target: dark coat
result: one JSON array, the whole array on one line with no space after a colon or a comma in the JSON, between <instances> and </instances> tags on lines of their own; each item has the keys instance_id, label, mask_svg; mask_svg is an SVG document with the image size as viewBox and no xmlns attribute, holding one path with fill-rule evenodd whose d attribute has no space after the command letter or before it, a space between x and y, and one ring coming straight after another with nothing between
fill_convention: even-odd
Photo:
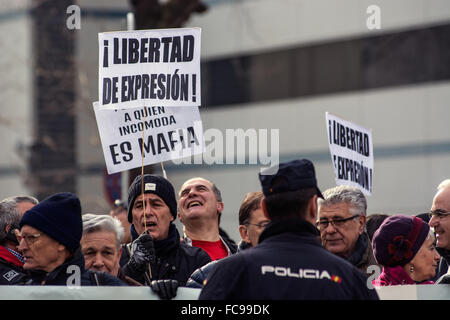
<instances>
[{"instance_id":1,"label":"dark coat","mask_svg":"<svg viewBox=\"0 0 450 320\"><path fill-rule=\"evenodd\" d=\"M24 284L27 285L45 285L68 286L74 285L87 286L123 286L126 284L117 278L107 273L94 271L85 269L85 263L83 254L81 253L81 249L77 249L73 255L62 264L49 273L41 270L35 270L30 272L32 278ZM80 281L78 284L76 281L76 275L79 269Z\"/></svg>"},{"instance_id":2,"label":"dark coat","mask_svg":"<svg viewBox=\"0 0 450 320\"><path fill-rule=\"evenodd\" d=\"M186 287L195 288L202 288L204 283L215 264L218 260L214 260L203 266L192 273L186 284ZM240 241L238 246L237 247L237 252L251 248L250 247L250 246L247 242L243 241Z\"/></svg>"},{"instance_id":3,"label":"dark coat","mask_svg":"<svg viewBox=\"0 0 450 320\"><path fill-rule=\"evenodd\" d=\"M441 256L440 262L436 271L436 276L432 279L436 282L440 282L442 281L441 277L445 276L448 272L449 271L450 259L450 250L442 249L444 248L439 248L437 247L436 249ZM445 280L448 281L448 279Z\"/></svg>"},{"instance_id":4,"label":"dark coat","mask_svg":"<svg viewBox=\"0 0 450 320\"><path fill-rule=\"evenodd\" d=\"M220 227L219 228L219 234L222 239L225 243L232 255L238 251L238 247L233 239Z\"/></svg>"},{"instance_id":5,"label":"dark coat","mask_svg":"<svg viewBox=\"0 0 450 320\"><path fill-rule=\"evenodd\" d=\"M148 271L146 271L149 280L173 279L178 281L181 286L185 285L191 274L197 269L211 261L210 257L206 252L199 248L186 245L180 241L180 236L174 224L170 224L168 238L160 241L154 241L156 256L156 262L151 265L151 278ZM135 274L126 264L130 258L131 254L131 243L123 246L121 261L122 268L125 274L135 280L143 284L150 284L146 280L144 274ZM137 232L132 232L133 242L137 237Z\"/></svg>"},{"instance_id":6,"label":"dark coat","mask_svg":"<svg viewBox=\"0 0 450 320\"><path fill-rule=\"evenodd\" d=\"M22 267L23 263L19 260L11 253L4 247L0 246L0 285L19 285L25 282L28 278L28 274Z\"/></svg>"},{"instance_id":7,"label":"dark coat","mask_svg":"<svg viewBox=\"0 0 450 320\"><path fill-rule=\"evenodd\" d=\"M371 266L377 266L380 271L382 267L377 263L377 262L373 254L373 249L371 243L367 234L363 232L359 237L355 246L353 253L346 259L361 271L368 277L373 274L373 269L367 269Z\"/></svg>"},{"instance_id":8,"label":"dark coat","mask_svg":"<svg viewBox=\"0 0 450 320\"><path fill-rule=\"evenodd\" d=\"M238 253L217 262L200 294L199 299L204 300L214 299L223 300L295 300L299 299L314 300L330 299L334 300L379 299L376 290L368 289L365 275L347 261L327 251L320 243L318 230L310 223L296 218L296 220L272 221L261 234L258 246Z\"/></svg>"}]
</instances>

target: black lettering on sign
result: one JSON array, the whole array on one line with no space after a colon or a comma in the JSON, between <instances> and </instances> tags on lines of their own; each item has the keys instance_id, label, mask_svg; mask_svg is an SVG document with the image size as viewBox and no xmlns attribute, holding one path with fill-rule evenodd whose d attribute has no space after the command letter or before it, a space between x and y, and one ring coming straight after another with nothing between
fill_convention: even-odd
<instances>
[{"instance_id":1,"label":"black lettering on sign","mask_svg":"<svg viewBox=\"0 0 450 320\"><path fill-rule=\"evenodd\" d=\"M193 35L186 35L184 36L179 36L156 38L113 38L113 64L157 63L162 62L169 63L190 62L194 59L195 39ZM108 53L107 41L104 42L104 61L103 66L108 67L107 59Z\"/></svg>"},{"instance_id":2,"label":"black lettering on sign","mask_svg":"<svg viewBox=\"0 0 450 320\"><path fill-rule=\"evenodd\" d=\"M350 127L345 126L334 120L331 125L330 120L328 126L330 137L330 144L332 143L356 152L367 157L371 156L370 155L370 142L368 134L362 132L354 129Z\"/></svg>"},{"instance_id":3,"label":"black lettering on sign","mask_svg":"<svg viewBox=\"0 0 450 320\"><path fill-rule=\"evenodd\" d=\"M179 74L179 69L175 69L174 74L152 74L132 75L122 76L120 80L121 82L121 91L120 98L122 102L132 101L140 99L169 99L177 101L188 101L190 87L189 74ZM118 95L111 96L111 92L116 93L118 89L117 84L117 78L112 78L112 84L108 78L104 78L104 101L117 102L117 99L113 99ZM192 101L196 102L196 75L192 74Z\"/></svg>"},{"instance_id":4,"label":"black lettering on sign","mask_svg":"<svg viewBox=\"0 0 450 320\"><path fill-rule=\"evenodd\" d=\"M113 163L115 165L120 164L121 160L127 162L131 161L133 159L133 155L130 151L132 150L131 142L126 141L124 143L123 141L120 145L114 144L109 146ZM119 153L117 149L121 149L120 150L121 153Z\"/></svg>"},{"instance_id":5,"label":"black lettering on sign","mask_svg":"<svg viewBox=\"0 0 450 320\"><path fill-rule=\"evenodd\" d=\"M359 162L349 159L343 157L337 156L337 165L338 179L350 181L354 182L358 184L363 188L371 192L372 188L372 170L365 166L364 166L363 162ZM333 157L336 159L336 156Z\"/></svg>"},{"instance_id":6,"label":"black lettering on sign","mask_svg":"<svg viewBox=\"0 0 450 320\"><path fill-rule=\"evenodd\" d=\"M151 135L147 136L145 141L141 138L138 139L138 144L140 147L141 155L143 158L147 154L155 155L164 152L168 152L175 151L180 143L183 149L190 146L194 143L199 146L199 141L196 135L193 127L188 127L187 129L169 130L171 131L156 134L156 136Z\"/></svg>"}]
</instances>

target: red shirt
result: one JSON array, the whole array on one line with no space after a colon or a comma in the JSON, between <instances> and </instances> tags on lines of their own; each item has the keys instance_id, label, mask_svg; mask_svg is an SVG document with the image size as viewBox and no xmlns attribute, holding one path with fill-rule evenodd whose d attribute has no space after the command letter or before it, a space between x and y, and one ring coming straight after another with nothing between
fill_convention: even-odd
<instances>
[{"instance_id":1,"label":"red shirt","mask_svg":"<svg viewBox=\"0 0 450 320\"><path fill-rule=\"evenodd\" d=\"M198 247L202 249L207 252L211 259L214 261L228 256L228 252L227 249L223 243L222 240L218 239L220 240L213 242L210 241L192 240L192 246Z\"/></svg>"}]
</instances>

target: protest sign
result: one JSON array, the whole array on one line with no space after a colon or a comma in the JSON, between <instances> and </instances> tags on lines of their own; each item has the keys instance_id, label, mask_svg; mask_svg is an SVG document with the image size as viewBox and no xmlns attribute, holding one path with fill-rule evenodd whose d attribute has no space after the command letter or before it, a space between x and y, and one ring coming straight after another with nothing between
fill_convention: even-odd
<instances>
[{"instance_id":1,"label":"protest sign","mask_svg":"<svg viewBox=\"0 0 450 320\"><path fill-rule=\"evenodd\" d=\"M349 185L357 187L361 189L365 195L371 195L372 191L373 171L374 166L373 157L373 150L372 131L348 121L342 119L326 112L326 120L328 139L332 162L334 167L337 185Z\"/></svg>"},{"instance_id":2,"label":"protest sign","mask_svg":"<svg viewBox=\"0 0 450 320\"><path fill-rule=\"evenodd\" d=\"M201 28L174 28L169 29L126 31L99 33L99 109L118 109L151 106L201 106L200 74Z\"/></svg>"},{"instance_id":3,"label":"protest sign","mask_svg":"<svg viewBox=\"0 0 450 320\"><path fill-rule=\"evenodd\" d=\"M109 174L164 161L195 155L203 152L204 146L203 130L198 107L149 107L115 110L101 110L98 102L94 102L94 109L107 168Z\"/></svg>"}]
</instances>

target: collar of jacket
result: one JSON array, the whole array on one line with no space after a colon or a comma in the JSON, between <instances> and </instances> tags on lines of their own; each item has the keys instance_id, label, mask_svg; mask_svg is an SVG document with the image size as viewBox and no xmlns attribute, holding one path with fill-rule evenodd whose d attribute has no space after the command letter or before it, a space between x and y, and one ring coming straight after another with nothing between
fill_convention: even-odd
<instances>
[{"instance_id":1,"label":"collar of jacket","mask_svg":"<svg viewBox=\"0 0 450 320\"><path fill-rule=\"evenodd\" d=\"M356 244L355 243L355 248L352 253L347 259L349 262L355 266L358 266L362 261L365 254L369 243L367 234L366 233L362 233L358 238ZM367 256L366 259L368 258Z\"/></svg>"},{"instance_id":2,"label":"collar of jacket","mask_svg":"<svg viewBox=\"0 0 450 320\"><path fill-rule=\"evenodd\" d=\"M243 240L241 240L238 245L238 249L237 250L238 252L244 250L249 249L247 248L251 248L250 244L246 242Z\"/></svg>"},{"instance_id":3,"label":"collar of jacket","mask_svg":"<svg viewBox=\"0 0 450 320\"><path fill-rule=\"evenodd\" d=\"M19 260L19 258L11 252L11 250L3 246L0 246L0 258L4 260L9 263L13 264L15 266L19 267L23 267L23 262Z\"/></svg>"},{"instance_id":4,"label":"collar of jacket","mask_svg":"<svg viewBox=\"0 0 450 320\"><path fill-rule=\"evenodd\" d=\"M446 261L449 266L450 264L450 250L449 250L442 248L436 247L436 249L441 256Z\"/></svg>"},{"instance_id":5,"label":"collar of jacket","mask_svg":"<svg viewBox=\"0 0 450 320\"><path fill-rule=\"evenodd\" d=\"M305 220L299 218L297 219L289 219L277 221L271 221L266 227L259 237L259 243L273 236L284 233L293 233L317 238L320 237L320 233L316 227L309 222Z\"/></svg>"},{"instance_id":6,"label":"collar of jacket","mask_svg":"<svg viewBox=\"0 0 450 320\"><path fill-rule=\"evenodd\" d=\"M67 279L74 272L67 270L69 266L78 266L80 270L81 275L85 270L85 262L84 257L81 251L81 246L73 253L73 255L66 259L64 263L57 267L52 271L48 272L41 270L33 270L30 272L33 282L42 283L45 279L45 284L51 283L58 278L61 277L61 279ZM67 285L65 282L63 285Z\"/></svg>"},{"instance_id":7,"label":"collar of jacket","mask_svg":"<svg viewBox=\"0 0 450 320\"><path fill-rule=\"evenodd\" d=\"M170 223L168 234L168 238L158 241L154 240L154 244L157 257L165 255L166 253L170 251L174 248L179 246L180 241L180 237L175 225L172 223Z\"/></svg>"},{"instance_id":8,"label":"collar of jacket","mask_svg":"<svg viewBox=\"0 0 450 320\"><path fill-rule=\"evenodd\" d=\"M379 278L373 281L374 285L377 286L403 285L412 284L416 284L414 280L410 278L410 277L404 269L403 266L396 266L392 267L383 267L382 273L380 274Z\"/></svg>"},{"instance_id":9,"label":"collar of jacket","mask_svg":"<svg viewBox=\"0 0 450 320\"><path fill-rule=\"evenodd\" d=\"M229 256L233 254L232 251L226 241L219 235L219 239L221 240L225 247L227 251L227 256ZM192 239L190 239L185 233L183 236L183 241L186 245L191 246L192 246Z\"/></svg>"}]
</instances>

